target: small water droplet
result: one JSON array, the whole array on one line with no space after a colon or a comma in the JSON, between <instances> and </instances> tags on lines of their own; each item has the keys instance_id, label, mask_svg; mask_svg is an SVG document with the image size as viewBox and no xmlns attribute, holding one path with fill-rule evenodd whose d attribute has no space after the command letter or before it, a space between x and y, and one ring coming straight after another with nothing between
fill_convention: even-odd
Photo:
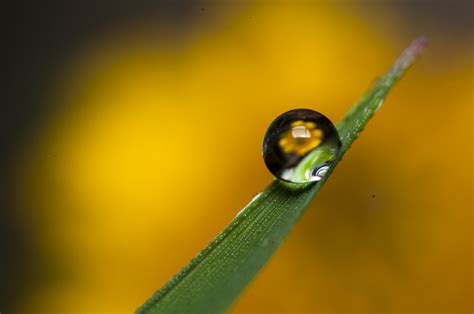
<instances>
[{"instance_id":1,"label":"small water droplet","mask_svg":"<svg viewBox=\"0 0 474 314\"><path fill-rule=\"evenodd\" d=\"M258 193L257 193L248 204L239 211L234 218L234 219L238 217L252 204L257 200L262 193L262 192Z\"/></svg>"},{"instance_id":2,"label":"small water droplet","mask_svg":"<svg viewBox=\"0 0 474 314\"><path fill-rule=\"evenodd\" d=\"M374 111L375 112L377 112L379 108L380 108L383 103L383 99L379 99L381 100L378 100L378 102Z\"/></svg>"},{"instance_id":3,"label":"small water droplet","mask_svg":"<svg viewBox=\"0 0 474 314\"><path fill-rule=\"evenodd\" d=\"M312 110L306 109L296 109L284 113L275 119L270 125L265 135L263 143L263 155L266 166L274 176L285 181L296 183L307 183L321 180L327 172L334 161L337 154L341 146L341 142L337 130L330 120L322 114Z\"/></svg>"}]
</instances>

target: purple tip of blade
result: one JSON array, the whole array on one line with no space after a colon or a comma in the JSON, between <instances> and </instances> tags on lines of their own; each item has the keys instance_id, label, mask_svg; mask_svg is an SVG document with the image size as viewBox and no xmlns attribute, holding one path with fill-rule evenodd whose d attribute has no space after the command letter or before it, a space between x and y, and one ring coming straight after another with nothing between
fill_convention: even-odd
<instances>
[{"instance_id":1,"label":"purple tip of blade","mask_svg":"<svg viewBox=\"0 0 474 314\"><path fill-rule=\"evenodd\" d=\"M392 67L392 71L399 72L397 71L403 70L410 66L413 62L421 53L425 48L427 46L428 40L426 36L422 35L413 41L403 52Z\"/></svg>"}]
</instances>

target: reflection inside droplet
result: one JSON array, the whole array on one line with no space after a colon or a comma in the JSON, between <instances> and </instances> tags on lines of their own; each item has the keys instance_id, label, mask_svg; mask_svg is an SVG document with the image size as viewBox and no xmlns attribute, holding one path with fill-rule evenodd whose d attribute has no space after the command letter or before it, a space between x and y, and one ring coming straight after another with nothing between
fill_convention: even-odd
<instances>
[{"instance_id":1,"label":"reflection inside droplet","mask_svg":"<svg viewBox=\"0 0 474 314\"><path fill-rule=\"evenodd\" d=\"M297 183L304 183L318 181L322 179L335 159L341 145L340 139L336 129L330 120L323 115L315 111L307 109L297 109L285 113L281 115L271 123L265 135L263 145L263 152L264 160L266 165L273 175L280 179L290 182Z\"/></svg>"}]
</instances>

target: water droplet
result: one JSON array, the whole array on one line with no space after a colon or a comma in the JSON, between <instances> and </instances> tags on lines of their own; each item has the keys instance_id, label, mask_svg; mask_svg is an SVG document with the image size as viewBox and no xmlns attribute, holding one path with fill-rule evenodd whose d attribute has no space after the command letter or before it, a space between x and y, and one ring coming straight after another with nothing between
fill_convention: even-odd
<instances>
[{"instance_id":1,"label":"water droplet","mask_svg":"<svg viewBox=\"0 0 474 314\"><path fill-rule=\"evenodd\" d=\"M266 166L274 176L285 181L296 183L307 183L321 180L327 172L334 160L341 146L341 142L337 130L330 120L322 114L312 110L306 109L296 109L284 113L275 119L270 125L265 135L263 143L263 155Z\"/></svg>"},{"instance_id":2,"label":"water droplet","mask_svg":"<svg viewBox=\"0 0 474 314\"><path fill-rule=\"evenodd\" d=\"M238 217L251 205L262 195L262 192L261 192L257 194L256 194L249 203L238 212L234 218L234 219Z\"/></svg>"}]
</instances>

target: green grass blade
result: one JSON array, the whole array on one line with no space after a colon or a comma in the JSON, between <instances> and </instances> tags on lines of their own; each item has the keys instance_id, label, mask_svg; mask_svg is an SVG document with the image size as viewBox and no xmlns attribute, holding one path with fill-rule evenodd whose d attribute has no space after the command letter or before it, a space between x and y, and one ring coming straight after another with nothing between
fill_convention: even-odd
<instances>
[{"instance_id":1,"label":"green grass blade","mask_svg":"<svg viewBox=\"0 0 474 314\"><path fill-rule=\"evenodd\" d=\"M367 93L346 115L337 125L342 142L342 147L335 162L322 180L316 183L303 186L284 183L276 180L250 202L221 233L162 288L151 297L137 312L142 314L149 313L222 313L229 307L282 242L300 216L331 174L335 166L349 148L368 121L378 108L391 88L414 61L425 45L427 40L421 36L405 50L389 71L376 82Z\"/></svg>"}]
</instances>

